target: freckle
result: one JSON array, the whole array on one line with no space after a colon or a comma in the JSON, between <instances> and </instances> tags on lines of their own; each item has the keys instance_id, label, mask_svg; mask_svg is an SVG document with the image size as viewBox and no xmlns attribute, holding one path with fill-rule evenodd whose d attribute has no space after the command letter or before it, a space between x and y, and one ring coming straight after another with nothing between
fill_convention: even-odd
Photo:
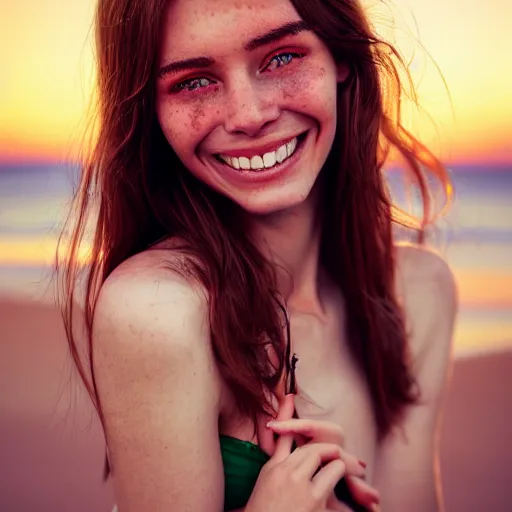
<instances>
[{"instance_id":1,"label":"freckle","mask_svg":"<svg viewBox=\"0 0 512 512\"><path fill-rule=\"evenodd\" d=\"M189 115L191 123L192 128L197 131L200 129L200 121L202 117L205 117L205 113L204 108L202 108L199 104Z\"/></svg>"},{"instance_id":2,"label":"freckle","mask_svg":"<svg viewBox=\"0 0 512 512\"><path fill-rule=\"evenodd\" d=\"M285 86L282 86L282 94L284 99L292 98L300 95L310 87L310 81L308 76L301 75L300 77L294 77L289 80L287 80Z\"/></svg>"}]
</instances>

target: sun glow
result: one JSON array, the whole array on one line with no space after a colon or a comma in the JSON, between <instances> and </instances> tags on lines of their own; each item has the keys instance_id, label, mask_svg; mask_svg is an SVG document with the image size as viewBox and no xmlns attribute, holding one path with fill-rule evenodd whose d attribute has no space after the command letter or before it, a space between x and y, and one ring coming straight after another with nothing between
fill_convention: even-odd
<instances>
[{"instance_id":1,"label":"sun glow","mask_svg":"<svg viewBox=\"0 0 512 512\"><path fill-rule=\"evenodd\" d=\"M389 31L389 13L377 8L388 3L364 0L370 11L373 22L380 32L393 38L408 61L415 82L418 86L419 100L426 114L412 114L404 104L406 124L445 159L459 161L511 161L510 122L512 115L512 68L503 64L509 61L512 36L506 21L512 19L512 3L505 0L492 0L488 2L465 2L463 6L455 0L394 0L392 11L397 29ZM70 2L65 0L6 2L0 22L0 56L4 78L0 84L0 160L39 160L62 159L77 153L93 81L93 63L91 26L95 1ZM450 100L436 65L442 73L451 94ZM426 50L421 49L416 38ZM429 60L427 49L433 60Z\"/></svg>"}]
</instances>

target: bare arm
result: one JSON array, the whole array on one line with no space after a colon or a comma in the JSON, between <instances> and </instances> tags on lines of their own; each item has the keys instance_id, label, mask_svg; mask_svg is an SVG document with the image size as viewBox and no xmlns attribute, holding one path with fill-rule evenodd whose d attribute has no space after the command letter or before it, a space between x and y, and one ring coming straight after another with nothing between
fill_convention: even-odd
<instances>
[{"instance_id":1,"label":"bare arm","mask_svg":"<svg viewBox=\"0 0 512 512\"><path fill-rule=\"evenodd\" d=\"M115 494L120 512L221 511L223 506L224 483L217 428L219 411L220 381L211 351L205 299L197 289L174 273L147 264L142 255L142 266L128 262L122 270L116 270L103 286L95 312L93 333L94 363L99 394L105 418L106 435L112 464Z\"/></svg>"},{"instance_id":2,"label":"bare arm","mask_svg":"<svg viewBox=\"0 0 512 512\"><path fill-rule=\"evenodd\" d=\"M457 294L452 274L445 262L434 253L413 247L404 247L399 250L399 288L403 297L414 364L413 368L420 388L420 404L408 409L403 425L403 434L399 431L384 441L378 452L375 484L380 491L383 512L432 512L443 510L438 463L438 441L443 397L450 368L451 343L456 312Z\"/></svg>"}]
</instances>

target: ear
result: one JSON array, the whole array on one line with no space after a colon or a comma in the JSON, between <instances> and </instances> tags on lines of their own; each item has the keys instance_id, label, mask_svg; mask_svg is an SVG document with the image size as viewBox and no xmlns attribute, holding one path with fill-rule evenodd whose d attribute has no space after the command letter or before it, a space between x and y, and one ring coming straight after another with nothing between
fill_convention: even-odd
<instances>
[{"instance_id":1,"label":"ear","mask_svg":"<svg viewBox=\"0 0 512 512\"><path fill-rule=\"evenodd\" d=\"M338 83L342 83L346 81L350 74L350 68L349 64L348 64L344 62L337 64L337 81Z\"/></svg>"}]
</instances>

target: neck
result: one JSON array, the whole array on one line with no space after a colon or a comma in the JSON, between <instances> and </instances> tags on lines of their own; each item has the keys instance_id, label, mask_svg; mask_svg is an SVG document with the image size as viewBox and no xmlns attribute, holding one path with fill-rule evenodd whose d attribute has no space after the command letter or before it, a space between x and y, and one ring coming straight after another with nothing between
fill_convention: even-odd
<instances>
[{"instance_id":1,"label":"neck","mask_svg":"<svg viewBox=\"0 0 512 512\"><path fill-rule=\"evenodd\" d=\"M313 192L308 199L295 208L266 216L252 217L250 221L250 230L251 236L261 251L276 268L278 292L282 295L290 309L308 313L321 317L325 317L325 310L322 298L322 293L324 277L321 271L319 257L321 231L317 205L319 200Z\"/></svg>"}]
</instances>

